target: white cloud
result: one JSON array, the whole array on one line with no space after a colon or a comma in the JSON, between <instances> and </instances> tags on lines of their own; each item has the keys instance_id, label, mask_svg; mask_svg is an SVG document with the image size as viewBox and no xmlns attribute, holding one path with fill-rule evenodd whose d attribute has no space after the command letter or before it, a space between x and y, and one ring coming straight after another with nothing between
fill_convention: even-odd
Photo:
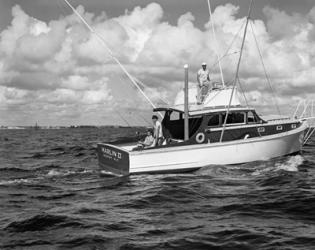
<instances>
[{"instance_id":1,"label":"white cloud","mask_svg":"<svg viewBox=\"0 0 315 250\"><path fill-rule=\"evenodd\" d=\"M8 115L13 106L20 111L15 112L16 116L28 113L44 112L48 114L47 122L51 122L55 116L62 117L70 122L83 121L82 109L96 115L93 109L97 111L115 108L142 108L147 104L113 60L94 34L91 34L74 14L46 23L29 16L18 5L12 8L12 24L0 33L0 95L1 107L6 107ZM145 90L152 100L159 103L161 98L171 102L183 83L183 65L187 62L190 66L190 81L195 82L195 74L202 61L207 61L209 66L216 63L217 59L215 53L216 48L209 21L202 30L194 25L195 18L190 12L184 13L179 17L176 25L172 25L164 20L164 12L160 5L152 3L143 8L138 7L118 17L108 18L104 12L99 16L86 12L81 5L76 8L103 38L113 53L131 73L148 85ZM279 102L283 105L289 105L293 95L307 95L314 90L312 81L315 70L315 49L313 45L315 34L315 7L305 16L290 14L266 6L264 12L268 20L266 24L260 20L254 20L255 33L261 49L266 67L280 97ZM250 26L240 72L248 99L252 104L270 106L270 96ZM239 7L229 4L215 8L213 15L218 41L217 49L221 55L225 53L235 35L245 21L245 17L237 18ZM225 56L222 62L226 82L231 82L234 77L243 32L241 30L230 50L231 55ZM217 65L211 69L213 81L219 80L219 71ZM38 109L39 104L43 110ZM10 121L14 120L11 116Z\"/></svg>"}]
</instances>

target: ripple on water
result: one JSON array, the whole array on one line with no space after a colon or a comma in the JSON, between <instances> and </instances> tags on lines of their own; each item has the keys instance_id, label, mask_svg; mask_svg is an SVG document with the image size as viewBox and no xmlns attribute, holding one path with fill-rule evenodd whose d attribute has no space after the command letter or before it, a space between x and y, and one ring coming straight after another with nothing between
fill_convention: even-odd
<instances>
[{"instance_id":1,"label":"ripple on water","mask_svg":"<svg viewBox=\"0 0 315 250\"><path fill-rule=\"evenodd\" d=\"M126 142L136 140L135 133L140 128L105 128L103 129L73 129L26 131L0 131L0 139L5 132L5 147L0 149L0 249L129 249L292 249L296 250L312 249L315 244L314 238L315 228L315 157L314 140L310 141L301 155L282 157L273 160L230 166L208 166L192 173L178 174L142 175L104 178L99 176L95 146L98 141Z\"/></svg>"}]
</instances>

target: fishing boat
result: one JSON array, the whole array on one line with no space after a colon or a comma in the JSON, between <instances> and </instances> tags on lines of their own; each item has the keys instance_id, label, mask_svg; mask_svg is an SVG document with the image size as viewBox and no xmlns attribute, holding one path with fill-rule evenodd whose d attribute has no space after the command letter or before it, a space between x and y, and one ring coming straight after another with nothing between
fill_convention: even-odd
<instances>
[{"instance_id":1,"label":"fishing boat","mask_svg":"<svg viewBox=\"0 0 315 250\"><path fill-rule=\"evenodd\" d=\"M97 152L100 169L102 174L121 175L152 173L185 172L195 170L205 166L214 165L239 164L257 161L268 160L272 158L293 154L299 152L305 142L305 131L309 128L308 120L294 117L288 117L270 120L264 119L250 106L241 104L237 87L238 76L252 4L251 2L244 31L241 48L236 70L235 78L231 86L226 86L222 76L222 81L206 93L201 104L197 100L196 88L188 89L188 65L184 65L184 90L179 93L172 106L155 107L138 86L135 80L115 57L113 58L132 82L154 107L153 111L161 115L164 141L161 145L135 150L136 144L124 146L119 146L106 143L98 143ZM109 50L102 37L97 36L104 46ZM210 1L208 1L209 11L211 16ZM86 24L91 31L95 34L91 27ZM73 11L78 14L72 6Z\"/></svg>"},{"instance_id":2,"label":"fishing boat","mask_svg":"<svg viewBox=\"0 0 315 250\"><path fill-rule=\"evenodd\" d=\"M205 166L227 164L238 164L269 159L300 152L304 141L304 132L308 127L307 121L293 118L286 118L270 120L264 120L256 113L255 109L239 105L231 105L228 112L228 106L189 105L189 112L177 107L162 107L152 110L156 112L164 112L162 123L165 137L164 145L146 148L139 151L134 151L135 145L130 145L121 147L99 142L97 150L100 169L105 174L112 173L118 175L124 175L132 173L153 173L182 172L195 170ZM227 94L233 89L222 89L215 92ZM237 97L233 97L237 104ZM212 100L211 104L217 104Z\"/></svg>"}]
</instances>

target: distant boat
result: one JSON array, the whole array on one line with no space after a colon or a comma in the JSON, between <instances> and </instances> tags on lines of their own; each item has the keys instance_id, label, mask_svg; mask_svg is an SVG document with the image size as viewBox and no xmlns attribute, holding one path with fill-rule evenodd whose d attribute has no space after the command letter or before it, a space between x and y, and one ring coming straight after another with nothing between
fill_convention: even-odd
<instances>
[{"instance_id":1,"label":"distant boat","mask_svg":"<svg viewBox=\"0 0 315 250\"><path fill-rule=\"evenodd\" d=\"M37 122L36 122L34 127L32 127L36 130L39 130L40 128L40 127Z\"/></svg>"}]
</instances>

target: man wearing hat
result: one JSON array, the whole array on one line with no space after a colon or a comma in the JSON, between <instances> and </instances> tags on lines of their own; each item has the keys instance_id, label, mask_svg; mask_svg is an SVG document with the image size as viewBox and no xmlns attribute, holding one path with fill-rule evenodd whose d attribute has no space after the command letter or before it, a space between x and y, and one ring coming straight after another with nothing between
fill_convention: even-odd
<instances>
[{"instance_id":1,"label":"man wearing hat","mask_svg":"<svg viewBox=\"0 0 315 250\"><path fill-rule=\"evenodd\" d=\"M200 69L199 70L197 74L197 83L198 81L197 90L197 103L200 104L202 103L204 97L207 93L208 87L210 80L210 73L208 69L207 70L207 66L206 62L203 62L202 64L202 68Z\"/></svg>"}]
</instances>

